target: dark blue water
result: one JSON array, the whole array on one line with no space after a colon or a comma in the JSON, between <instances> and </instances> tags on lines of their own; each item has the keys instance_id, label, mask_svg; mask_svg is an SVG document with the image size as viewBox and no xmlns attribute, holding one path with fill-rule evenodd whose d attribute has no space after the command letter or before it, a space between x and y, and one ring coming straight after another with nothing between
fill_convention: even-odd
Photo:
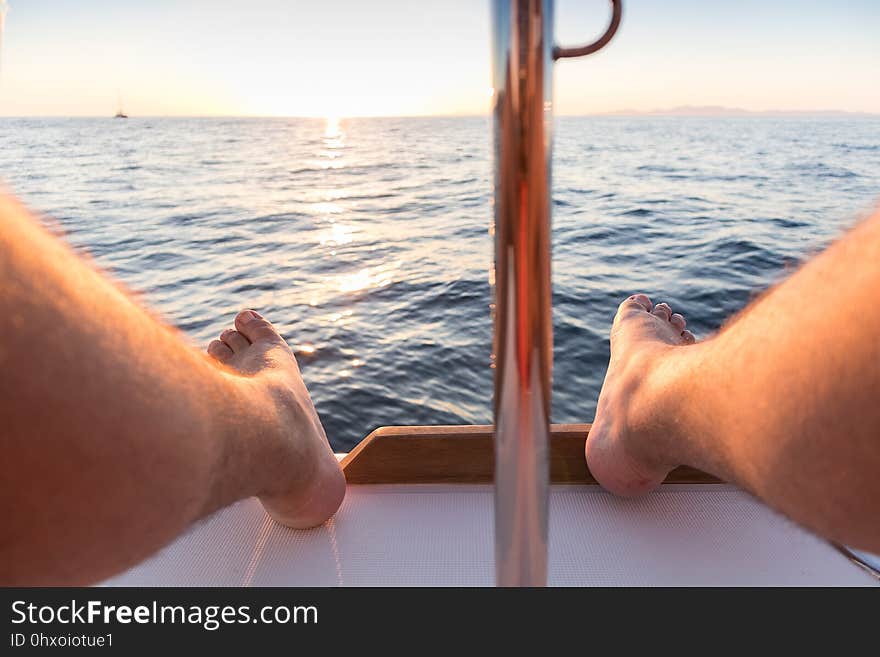
<instances>
[{"instance_id":1,"label":"dark blue water","mask_svg":"<svg viewBox=\"0 0 880 657\"><path fill-rule=\"evenodd\" d=\"M87 251L202 348L226 326L240 307L253 307L274 321L297 350L305 377L335 449L347 450L374 427L389 424L487 423L491 421L490 318L490 125L488 119L358 119L339 123L297 119L132 119L123 122L106 119L0 119L0 174L12 191L55 220L70 242ZM880 119L558 118L554 162L554 422L590 421L608 358L608 328L618 302L626 295L640 290L684 313L698 338L718 328L726 318L869 209L880 196Z\"/></svg>"}]
</instances>

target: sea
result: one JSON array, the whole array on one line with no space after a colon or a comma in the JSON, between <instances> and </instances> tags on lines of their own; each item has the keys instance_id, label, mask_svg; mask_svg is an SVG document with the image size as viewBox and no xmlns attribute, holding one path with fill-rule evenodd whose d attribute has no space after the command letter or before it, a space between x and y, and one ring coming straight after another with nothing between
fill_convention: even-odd
<instances>
[{"instance_id":1,"label":"sea","mask_svg":"<svg viewBox=\"0 0 880 657\"><path fill-rule=\"evenodd\" d=\"M491 343L492 189L491 122L488 118L268 119L258 118L132 118L126 120L107 118L0 118L0 181L78 250L86 253L201 350L231 322L237 310L250 306L274 322L294 349L333 448L346 452L374 428L385 425L491 423ZM590 422L609 357L608 331L618 303L627 295L641 291L683 313L698 339L707 337L769 286L781 280L875 206L880 196L880 118L559 117L554 121L553 226L554 422ZM805 312L815 312L815 300L805 299Z\"/></svg>"}]
</instances>

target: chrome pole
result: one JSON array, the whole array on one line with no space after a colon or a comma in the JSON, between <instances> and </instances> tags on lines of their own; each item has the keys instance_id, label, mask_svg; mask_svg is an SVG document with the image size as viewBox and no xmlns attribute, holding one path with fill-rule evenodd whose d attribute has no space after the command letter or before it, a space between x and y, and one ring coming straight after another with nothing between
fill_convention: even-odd
<instances>
[{"instance_id":1,"label":"chrome pole","mask_svg":"<svg viewBox=\"0 0 880 657\"><path fill-rule=\"evenodd\" d=\"M494 354L495 378L494 403L495 439L495 539L496 583L500 586L546 586L547 573L548 499L548 449L551 394L552 338L550 250L550 176L552 121L552 0L493 0L493 53L495 181L495 273Z\"/></svg>"},{"instance_id":2,"label":"chrome pole","mask_svg":"<svg viewBox=\"0 0 880 657\"><path fill-rule=\"evenodd\" d=\"M495 532L496 583L500 586L545 586L547 581L549 461L552 355L551 270L551 233L552 60L594 52L609 42L620 21L620 0L612 0L613 16L608 30L596 43L576 48L553 48L553 0L492 0L494 116L494 226L495 248L494 285L494 314Z\"/></svg>"}]
</instances>

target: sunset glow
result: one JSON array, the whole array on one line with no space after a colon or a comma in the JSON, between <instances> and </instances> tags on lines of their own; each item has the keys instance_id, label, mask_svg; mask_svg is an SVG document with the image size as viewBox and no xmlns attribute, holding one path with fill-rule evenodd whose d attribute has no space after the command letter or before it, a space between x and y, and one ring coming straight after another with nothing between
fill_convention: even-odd
<instances>
[{"instance_id":1,"label":"sunset glow","mask_svg":"<svg viewBox=\"0 0 880 657\"><path fill-rule=\"evenodd\" d=\"M0 77L0 115L104 115L115 110L117 89L130 115L217 115L329 117L486 114L489 108L489 1L457 0L417 3L402 0L297 2L283 0L110 2L106 0L9 0ZM561 62L555 69L557 114L599 113L624 109L643 110L684 105L716 105L757 110L839 110L880 113L880 87L874 83L880 50L875 28L880 22L880 3L854 0L842 11L834 3L807 1L701 3L694 0L627 0L622 30L608 49L586 60ZM608 17L608 0L558 0L556 9L557 41L567 44L582 43L601 31Z\"/></svg>"}]
</instances>

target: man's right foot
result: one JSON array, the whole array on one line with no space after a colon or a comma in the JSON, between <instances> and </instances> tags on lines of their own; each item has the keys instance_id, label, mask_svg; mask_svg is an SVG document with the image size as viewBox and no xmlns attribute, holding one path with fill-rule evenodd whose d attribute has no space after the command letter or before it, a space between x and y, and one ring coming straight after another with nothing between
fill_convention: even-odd
<instances>
[{"instance_id":1,"label":"man's right foot","mask_svg":"<svg viewBox=\"0 0 880 657\"><path fill-rule=\"evenodd\" d=\"M694 335L685 329L686 322L682 315L674 313L667 303L654 305L645 294L637 294L628 298L620 305L611 330L611 357L605 380L598 401L596 415L586 443L585 454L590 471L603 487L619 495L632 496L643 494L657 487L664 479L667 473L678 464L670 462L657 443L656 401L646 383L648 371L677 348L695 343Z\"/></svg>"},{"instance_id":2,"label":"man's right foot","mask_svg":"<svg viewBox=\"0 0 880 657\"><path fill-rule=\"evenodd\" d=\"M258 496L269 514L280 523L293 528L306 528L321 524L334 514L342 502L345 492L345 477L331 448L302 378L293 352L272 325L253 310L243 310L235 317L235 329L224 330L218 339L209 344L207 352L216 360L252 381L257 394L269 400L268 407L272 409L272 423L277 430L278 438L265 469L275 481L267 481Z\"/></svg>"}]
</instances>

